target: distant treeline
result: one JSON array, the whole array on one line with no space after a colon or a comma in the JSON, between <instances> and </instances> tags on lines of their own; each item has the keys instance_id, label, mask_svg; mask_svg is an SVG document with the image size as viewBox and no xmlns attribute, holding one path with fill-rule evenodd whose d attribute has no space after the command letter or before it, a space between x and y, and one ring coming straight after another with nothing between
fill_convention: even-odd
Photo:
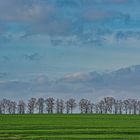
<instances>
[{"instance_id":1,"label":"distant treeline","mask_svg":"<svg viewBox=\"0 0 140 140\"><path fill-rule=\"evenodd\" d=\"M78 102L76 102L76 100L72 98L65 101L62 99L55 99L51 97L50 97L46 99L42 98L30 98L26 104L25 101L21 100L17 102L9 100L10 99L4 99L0 100L0 114L46 114L73 114L75 109L76 114L77 113L86 114L140 114L140 101L136 100L137 99L118 100L112 97L106 97L96 103L92 103L91 101L86 99L82 99Z\"/></svg>"}]
</instances>

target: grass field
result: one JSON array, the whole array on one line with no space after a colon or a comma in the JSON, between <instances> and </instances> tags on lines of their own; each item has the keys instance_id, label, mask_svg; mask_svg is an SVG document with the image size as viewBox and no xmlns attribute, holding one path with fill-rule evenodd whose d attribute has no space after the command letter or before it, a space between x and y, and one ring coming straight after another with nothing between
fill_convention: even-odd
<instances>
[{"instance_id":1,"label":"grass field","mask_svg":"<svg viewBox=\"0 0 140 140\"><path fill-rule=\"evenodd\" d=\"M12 140L10 139L17 140L22 140L26 139L33 140L72 140L84 140L82 139L91 140L111 140L115 140L119 139L124 140L140 140L140 116L114 115L0 115L0 140Z\"/></svg>"}]
</instances>

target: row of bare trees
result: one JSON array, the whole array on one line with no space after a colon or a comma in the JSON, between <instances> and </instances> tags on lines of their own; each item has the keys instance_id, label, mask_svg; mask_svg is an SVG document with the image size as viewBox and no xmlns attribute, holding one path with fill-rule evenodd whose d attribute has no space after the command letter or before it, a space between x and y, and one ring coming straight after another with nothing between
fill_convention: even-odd
<instances>
[{"instance_id":1,"label":"row of bare trees","mask_svg":"<svg viewBox=\"0 0 140 140\"><path fill-rule=\"evenodd\" d=\"M87 114L140 114L140 101L136 99L118 100L112 97L106 97L96 103L92 103L90 100L86 99L82 99L78 102L76 102L76 100L72 98L66 101L62 100L64 99L59 99L55 100L54 98L50 97L46 99L42 98L30 98L26 104L23 100L21 100L17 102L6 99L4 99L0 100L0 114L44 114L42 113L52 114L56 113L57 114L65 114L63 113L70 114L76 113Z\"/></svg>"}]
</instances>

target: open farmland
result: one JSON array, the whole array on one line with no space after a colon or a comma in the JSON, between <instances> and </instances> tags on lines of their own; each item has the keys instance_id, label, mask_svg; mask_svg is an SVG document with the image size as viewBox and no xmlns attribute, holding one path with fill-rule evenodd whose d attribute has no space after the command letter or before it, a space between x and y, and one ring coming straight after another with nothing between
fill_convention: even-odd
<instances>
[{"instance_id":1,"label":"open farmland","mask_svg":"<svg viewBox=\"0 0 140 140\"><path fill-rule=\"evenodd\" d=\"M116 140L114 139L139 140L140 138L140 116L128 115L0 115L0 140L5 140L3 139L11 140L9 139L20 140L25 139L50 140L65 140L72 139L76 140L89 139L93 140L94 139L98 140L99 139L109 139Z\"/></svg>"}]
</instances>

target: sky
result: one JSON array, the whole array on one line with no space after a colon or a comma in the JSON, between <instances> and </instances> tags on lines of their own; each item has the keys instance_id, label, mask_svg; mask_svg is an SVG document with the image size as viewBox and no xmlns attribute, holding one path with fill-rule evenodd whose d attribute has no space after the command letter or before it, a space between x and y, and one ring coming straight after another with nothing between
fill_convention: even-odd
<instances>
[{"instance_id":1,"label":"sky","mask_svg":"<svg viewBox=\"0 0 140 140\"><path fill-rule=\"evenodd\" d=\"M70 78L70 76L73 78L87 75L91 72L109 72L134 65L140 65L140 7L139 9L140 0L0 0L0 97L17 98L27 98L33 96L46 96L67 97L75 95L77 91L79 95L84 85L78 85L74 87L75 91L71 91L74 85L68 84L67 86L61 83L61 79ZM82 97L90 97L95 95L95 89L90 90L86 87L84 87L86 89ZM114 91L109 94L116 95L114 89L106 89L110 91ZM105 95L101 90L101 96ZM56 85L57 82L62 84L61 85ZM37 83L38 89L35 88Z\"/></svg>"}]
</instances>

